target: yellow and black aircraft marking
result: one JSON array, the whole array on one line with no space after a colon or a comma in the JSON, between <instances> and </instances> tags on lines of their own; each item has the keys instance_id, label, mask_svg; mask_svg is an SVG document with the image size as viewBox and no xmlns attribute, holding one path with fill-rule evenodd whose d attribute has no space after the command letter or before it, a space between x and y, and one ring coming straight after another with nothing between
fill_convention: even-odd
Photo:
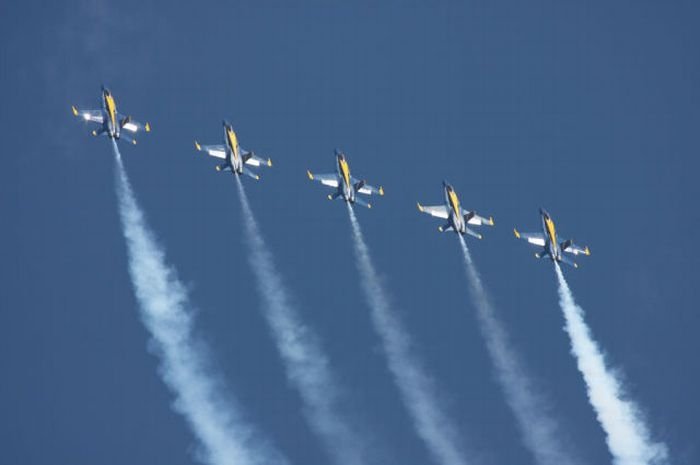
<instances>
[{"instance_id":1,"label":"yellow and black aircraft marking","mask_svg":"<svg viewBox=\"0 0 700 465\"><path fill-rule=\"evenodd\" d=\"M551 242L556 245L557 243L556 231L554 223L551 219L551 218L546 217L545 220L545 224L547 231L549 237Z\"/></svg>"},{"instance_id":2,"label":"yellow and black aircraft marking","mask_svg":"<svg viewBox=\"0 0 700 465\"><path fill-rule=\"evenodd\" d=\"M105 91L105 103L108 114L114 128L116 129L117 124L116 119L116 105L113 96L109 93Z\"/></svg>"},{"instance_id":3,"label":"yellow and black aircraft marking","mask_svg":"<svg viewBox=\"0 0 700 465\"><path fill-rule=\"evenodd\" d=\"M233 154L234 160L238 161L238 148L237 137L235 133L232 128L228 127L226 128L228 142L231 148Z\"/></svg>"},{"instance_id":4,"label":"yellow and black aircraft marking","mask_svg":"<svg viewBox=\"0 0 700 465\"><path fill-rule=\"evenodd\" d=\"M350 174L349 167L347 162L344 158L340 158L342 159L339 159L340 170L345 183L347 187L350 187Z\"/></svg>"},{"instance_id":5,"label":"yellow and black aircraft marking","mask_svg":"<svg viewBox=\"0 0 700 465\"><path fill-rule=\"evenodd\" d=\"M460 205L459 200L454 190L449 190L448 192L448 196L450 203L451 206L455 215L459 217L461 216L460 209Z\"/></svg>"}]
</instances>

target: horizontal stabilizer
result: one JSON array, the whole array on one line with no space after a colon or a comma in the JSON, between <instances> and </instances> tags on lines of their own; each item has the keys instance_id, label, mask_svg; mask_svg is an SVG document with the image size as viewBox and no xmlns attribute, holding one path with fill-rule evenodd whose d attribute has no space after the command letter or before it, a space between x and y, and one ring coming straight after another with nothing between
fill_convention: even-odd
<instances>
[{"instance_id":1,"label":"horizontal stabilizer","mask_svg":"<svg viewBox=\"0 0 700 465\"><path fill-rule=\"evenodd\" d=\"M478 239L482 239L483 237L481 234L477 233L469 228L467 227L465 227L465 233Z\"/></svg>"},{"instance_id":2,"label":"horizontal stabilizer","mask_svg":"<svg viewBox=\"0 0 700 465\"><path fill-rule=\"evenodd\" d=\"M354 203L371 209L372 207L370 203L366 202L362 199L356 197L354 201Z\"/></svg>"},{"instance_id":3,"label":"horizontal stabilizer","mask_svg":"<svg viewBox=\"0 0 700 465\"><path fill-rule=\"evenodd\" d=\"M574 261L567 257L563 256L562 256L560 260L562 262L566 264L575 268L578 268L578 265Z\"/></svg>"},{"instance_id":4,"label":"horizontal stabilizer","mask_svg":"<svg viewBox=\"0 0 700 465\"><path fill-rule=\"evenodd\" d=\"M244 167L243 170L243 174L244 174L256 180L260 180L260 176L254 173L247 168Z\"/></svg>"}]
</instances>

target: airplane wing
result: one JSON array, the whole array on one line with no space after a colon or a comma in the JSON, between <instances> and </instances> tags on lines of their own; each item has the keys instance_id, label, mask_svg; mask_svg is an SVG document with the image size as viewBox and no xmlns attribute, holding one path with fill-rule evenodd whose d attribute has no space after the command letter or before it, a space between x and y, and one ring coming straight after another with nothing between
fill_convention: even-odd
<instances>
[{"instance_id":1,"label":"airplane wing","mask_svg":"<svg viewBox=\"0 0 700 465\"><path fill-rule=\"evenodd\" d=\"M307 175L309 179L314 180L320 182L324 185L331 187L337 188L339 185L339 180L337 174L334 173L330 174L314 174L307 170Z\"/></svg>"},{"instance_id":2,"label":"airplane wing","mask_svg":"<svg viewBox=\"0 0 700 465\"><path fill-rule=\"evenodd\" d=\"M271 158L266 160L256 156L253 152L243 152L243 159L246 164L257 167L265 165L271 167L272 165Z\"/></svg>"},{"instance_id":3,"label":"airplane wing","mask_svg":"<svg viewBox=\"0 0 700 465\"><path fill-rule=\"evenodd\" d=\"M531 244L532 244L544 247L546 242L543 233L521 233L514 229L515 237L526 240Z\"/></svg>"},{"instance_id":4,"label":"airplane wing","mask_svg":"<svg viewBox=\"0 0 700 465\"><path fill-rule=\"evenodd\" d=\"M472 212L462 209L462 213L467 223L471 225L479 225L477 226L486 225L493 226L494 222L492 217L489 217L488 219L478 215L474 212Z\"/></svg>"},{"instance_id":5,"label":"airplane wing","mask_svg":"<svg viewBox=\"0 0 700 465\"><path fill-rule=\"evenodd\" d=\"M72 112L75 116L79 117L86 121L100 124L104 124L104 115L102 110L85 110L79 109L74 106L71 107Z\"/></svg>"},{"instance_id":6,"label":"airplane wing","mask_svg":"<svg viewBox=\"0 0 700 465\"><path fill-rule=\"evenodd\" d=\"M444 219L447 219L449 215L448 209L445 205L433 206L422 206L419 202L417 205L420 212L426 213L432 216Z\"/></svg>"},{"instance_id":7,"label":"airplane wing","mask_svg":"<svg viewBox=\"0 0 700 465\"><path fill-rule=\"evenodd\" d=\"M217 158L226 159L226 149L224 145L201 145L195 140L195 146L198 151L204 151L209 155Z\"/></svg>"},{"instance_id":8,"label":"airplane wing","mask_svg":"<svg viewBox=\"0 0 700 465\"><path fill-rule=\"evenodd\" d=\"M119 115L122 129L126 130L134 134L144 131L149 133L151 129L148 122L144 124L134 120L129 116L124 117L123 115Z\"/></svg>"},{"instance_id":9,"label":"airplane wing","mask_svg":"<svg viewBox=\"0 0 700 465\"><path fill-rule=\"evenodd\" d=\"M582 254L586 255L590 255L590 251L588 247L582 247L576 244L574 244L572 240L566 240L561 243L561 249L565 252L572 253L570 254L577 255Z\"/></svg>"},{"instance_id":10,"label":"airplane wing","mask_svg":"<svg viewBox=\"0 0 700 465\"><path fill-rule=\"evenodd\" d=\"M366 183L351 176L351 181L354 186L356 186L357 192L366 195L384 195L384 191L382 187L377 188Z\"/></svg>"}]
</instances>

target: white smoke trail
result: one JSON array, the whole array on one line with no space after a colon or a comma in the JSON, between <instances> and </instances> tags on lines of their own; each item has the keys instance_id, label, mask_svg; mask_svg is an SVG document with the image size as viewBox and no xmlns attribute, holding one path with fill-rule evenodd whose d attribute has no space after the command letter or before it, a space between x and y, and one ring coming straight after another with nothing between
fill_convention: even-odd
<instances>
[{"instance_id":1,"label":"white smoke trail","mask_svg":"<svg viewBox=\"0 0 700 465\"><path fill-rule=\"evenodd\" d=\"M668 457L666 444L653 442L648 429L637 406L630 400L626 398L621 382L606 365L603 353L593 339L590 330L585 322L583 309L575 304L572 294L559 266L555 263L555 268L558 279L560 305L565 317L565 327L571 342L571 351L577 361L578 369L582 374L587 388L588 398L605 433L607 444L616 464L621 465L641 465L667 463Z\"/></svg>"},{"instance_id":2,"label":"white smoke trail","mask_svg":"<svg viewBox=\"0 0 700 465\"><path fill-rule=\"evenodd\" d=\"M128 253L130 275L141 310L142 321L150 333L160 362L160 375L175 396L174 409L184 416L203 449L199 453L201 460L212 465L252 465L287 464L286 460L270 448L253 429L242 421L235 404L223 396L221 383L210 373L203 345L193 336L193 325L187 293L178 279L174 270L166 265L163 251L148 227L143 212L138 205L123 165L117 145L113 140L116 170L116 186L121 220Z\"/></svg>"},{"instance_id":3,"label":"white smoke trail","mask_svg":"<svg viewBox=\"0 0 700 465\"><path fill-rule=\"evenodd\" d=\"M488 353L494 366L496 377L504 393L507 402L516 418L524 443L534 456L537 463L543 465L568 465L578 463L571 456L570 451L565 450L560 440L561 432L557 423L552 416L550 407L539 392L510 344L508 334L497 317L481 281L480 277L463 237L459 236L472 297L476 308L481 332L485 340Z\"/></svg>"},{"instance_id":4,"label":"white smoke trail","mask_svg":"<svg viewBox=\"0 0 700 465\"><path fill-rule=\"evenodd\" d=\"M320 346L318 338L302 321L290 301L290 297L274 264L272 256L262 237L241 181L236 177L246 230L246 238L250 251L249 260L257 282L258 291L264 302L264 314L285 365L288 379L298 391L302 399L306 417L312 429L324 442L328 452L339 465L359 465L365 462L367 451L367 439L360 434L357 428L351 428L349 418L341 412L340 406L342 393L330 367L330 362Z\"/></svg>"},{"instance_id":5,"label":"white smoke trail","mask_svg":"<svg viewBox=\"0 0 700 465\"><path fill-rule=\"evenodd\" d=\"M454 427L451 420L439 404L432 379L427 375L418 361L411 353L411 340L397 316L391 309L388 298L372 263L371 257L358 221L350 204L347 205L352 225L355 254L362 287L371 310L371 318L375 329L381 338L389 366L400 392L404 404L411 416L418 434L436 461L444 465L463 465L467 463L459 446Z\"/></svg>"}]
</instances>

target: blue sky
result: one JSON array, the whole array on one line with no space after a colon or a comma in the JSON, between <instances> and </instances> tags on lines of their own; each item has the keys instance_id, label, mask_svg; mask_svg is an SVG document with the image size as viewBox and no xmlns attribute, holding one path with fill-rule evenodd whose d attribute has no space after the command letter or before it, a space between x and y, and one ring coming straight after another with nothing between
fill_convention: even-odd
<instances>
[{"instance_id":1,"label":"blue sky","mask_svg":"<svg viewBox=\"0 0 700 465\"><path fill-rule=\"evenodd\" d=\"M536 230L540 205L551 211L562 234L590 246L593 254L566 276L611 364L620 369L631 396L643 408L655 437L668 443L674 464L698 463L700 377L695 356L700 351L695 233L700 227L696 157L700 102L699 7L692 2L528 2L356 2L236 2L152 5L129 1L118 3L64 2L40 6L8 3L0 7L1 98L0 119L7 162L0 174L0 204L3 210L0 332L1 463L194 464L194 437L170 405L172 396L161 382L131 287L115 202L112 155L107 139L94 139L70 113L70 105L97 106L101 82L111 87L121 110L153 125L153 132L121 150L133 185L151 225L197 306L197 330L246 414L294 464L326 464L324 451L305 423L297 394L288 384L264 321L248 264L234 180L213 170L215 162L195 152L192 142L219 143L223 117L235 124L242 146L274 159L259 183L244 182L265 238L305 320L320 336L336 369L391 464L431 463L397 396L359 288L346 211L305 178L305 170L333 171L333 148L345 149L355 175L387 189L371 211L358 211L378 271L463 436L485 464L532 463L496 382L473 315L457 240L436 231L437 223L416 211L415 202L440 203L440 181L447 178L459 192L465 207L496 218L483 241L469 243L486 286L519 354L543 389L562 425L562 437L587 464L610 463L610 457L569 350L552 270L512 237L512 228Z\"/></svg>"}]
</instances>

